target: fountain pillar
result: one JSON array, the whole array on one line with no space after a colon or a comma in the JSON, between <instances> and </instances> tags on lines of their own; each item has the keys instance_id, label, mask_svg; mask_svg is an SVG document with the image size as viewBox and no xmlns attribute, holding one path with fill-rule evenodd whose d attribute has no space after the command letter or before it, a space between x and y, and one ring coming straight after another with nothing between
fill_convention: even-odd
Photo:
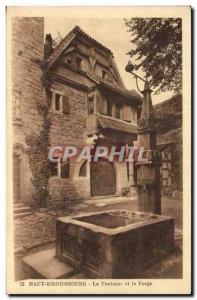
<instances>
[{"instance_id":1,"label":"fountain pillar","mask_svg":"<svg viewBox=\"0 0 197 300\"><path fill-rule=\"evenodd\" d=\"M149 86L149 82L145 82L144 91L142 91L143 96L143 101L141 114L140 118L138 122L138 146L144 148L144 153L143 158L135 163L135 166L137 174L137 183L138 203L138 207L139 211L151 212L157 214L161 214L161 187L160 176L161 154L160 152L156 150L156 136L154 114L152 103L151 95L152 91Z\"/></svg>"}]
</instances>

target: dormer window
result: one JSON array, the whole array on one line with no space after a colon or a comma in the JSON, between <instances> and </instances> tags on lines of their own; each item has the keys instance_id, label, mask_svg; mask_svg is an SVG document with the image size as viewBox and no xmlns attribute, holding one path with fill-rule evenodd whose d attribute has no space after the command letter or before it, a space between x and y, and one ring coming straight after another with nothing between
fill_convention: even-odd
<instances>
[{"instance_id":1,"label":"dormer window","mask_svg":"<svg viewBox=\"0 0 197 300\"><path fill-rule=\"evenodd\" d=\"M76 60L76 67L80 69L82 69L82 59L79 57L77 57Z\"/></svg>"},{"instance_id":2,"label":"dormer window","mask_svg":"<svg viewBox=\"0 0 197 300\"><path fill-rule=\"evenodd\" d=\"M70 65L72 64L71 58L67 58L67 64L71 64Z\"/></svg>"},{"instance_id":3,"label":"dormer window","mask_svg":"<svg viewBox=\"0 0 197 300\"><path fill-rule=\"evenodd\" d=\"M107 72L104 70L102 70L102 78L106 80L107 80L108 76Z\"/></svg>"}]
</instances>

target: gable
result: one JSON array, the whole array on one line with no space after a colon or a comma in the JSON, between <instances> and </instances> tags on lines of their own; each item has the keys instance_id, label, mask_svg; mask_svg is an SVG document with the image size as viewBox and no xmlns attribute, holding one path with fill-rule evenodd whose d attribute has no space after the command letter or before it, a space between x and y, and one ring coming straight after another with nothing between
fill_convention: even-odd
<instances>
[{"instance_id":1,"label":"gable","mask_svg":"<svg viewBox=\"0 0 197 300\"><path fill-rule=\"evenodd\" d=\"M48 61L48 67L49 69L58 61L80 69L96 78L100 78L120 86L124 89L124 85L119 73L116 65L114 60L112 52L107 48L94 39L90 37L77 27L75 27L57 46L54 50Z\"/></svg>"}]
</instances>

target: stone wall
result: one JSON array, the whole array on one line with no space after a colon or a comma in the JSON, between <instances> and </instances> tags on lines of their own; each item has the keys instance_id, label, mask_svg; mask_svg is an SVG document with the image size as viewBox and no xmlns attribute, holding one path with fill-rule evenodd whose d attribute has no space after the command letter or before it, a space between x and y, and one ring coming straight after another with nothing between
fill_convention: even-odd
<instances>
[{"instance_id":1,"label":"stone wall","mask_svg":"<svg viewBox=\"0 0 197 300\"><path fill-rule=\"evenodd\" d=\"M12 79L13 109L13 122L14 150L20 156L21 164L21 200L27 204L32 206L33 194L33 187L31 182L32 176L27 153L27 146L26 141L29 136L39 136L41 130L43 126L43 118L41 113L38 109L38 103L45 103L46 101L41 79L42 74L41 63L44 56L44 18L14 18L12 25ZM69 98L69 114L58 113L50 110L49 116L51 121L51 126L49 136L49 144L52 146L63 146L72 145L82 148L87 143L87 105L88 89L83 87L93 87L94 83L79 72L79 74L66 69L60 64L56 64L52 71L58 75L69 78L70 82L69 86L54 76L50 89L62 93ZM90 198L90 167L88 163L87 177L79 177L79 164L72 162L70 166L70 174L69 178L61 178L55 175L49 179L48 187L50 195L50 200L49 205L54 206L59 204L63 204L68 201L75 201ZM117 191L120 192L122 187L121 182L125 186L127 180L126 167L117 169L121 169L122 173L117 171L116 178L118 178ZM73 81L84 85L73 86ZM109 139L112 137L110 132ZM114 138L117 137L115 133Z\"/></svg>"},{"instance_id":2,"label":"stone wall","mask_svg":"<svg viewBox=\"0 0 197 300\"><path fill-rule=\"evenodd\" d=\"M53 82L51 88L57 91L63 92L67 96L69 97L69 114L67 114L52 112L50 114L51 124L49 140L51 146L55 146L59 145L60 146L73 145L79 147L83 147L86 143L86 130L87 108L87 93L86 93L56 82Z\"/></svg>"},{"instance_id":3,"label":"stone wall","mask_svg":"<svg viewBox=\"0 0 197 300\"><path fill-rule=\"evenodd\" d=\"M75 146L80 149L86 144L87 134L86 124L87 116L87 93L59 83L54 81L51 86L52 90L58 91L69 97L69 114L65 114L58 112L51 111L50 114L51 125L49 138L49 142L51 146L62 146L63 148L66 146ZM77 163L73 162L70 165L69 178L51 177L49 181L49 190L51 198L50 205L60 204L61 203L63 204L67 201L73 201L81 199L86 199L90 197L90 180L87 173L87 177L81 178L76 173Z\"/></svg>"},{"instance_id":4,"label":"stone wall","mask_svg":"<svg viewBox=\"0 0 197 300\"><path fill-rule=\"evenodd\" d=\"M56 177L51 177L50 181L49 182L49 192L51 197L50 198L49 206L53 207L54 206L70 204L74 204L79 201L87 199L90 197L90 185L89 178L85 178L77 180L73 179L74 178L67 179Z\"/></svg>"},{"instance_id":5,"label":"stone wall","mask_svg":"<svg viewBox=\"0 0 197 300\"><path fill-rule=\"evenodd\" d=\"M12 92L13 114L13 151L20 152L21 168L21 197L21 201L31 205L32 201L32 195L31 172L28 159L26 152L26 138L31 135L38 135L42 127L43 120L37 109L37 102L43 102L43 90L40 78L42 74L40 63L43 58L44 25L44 18L25 18L15 17L12 21L11 42L12 60L11 64L12 72Z\"/></svg>"},{"instance_id":6,"label":"stone wall","mask_svg":"<svg viewBox=\"0 0 197 300\"><path fill-rule=\"evenodd\" d=\"M12 28L12 74L13 98L15 98L18 93L20 102L19 109L18 118L22 119L23 134L26 136L32 133L38 134L42 125L42 118L38 112L36 104L36 101L43 102L43 91L42 84L40 80L42 73L40 63L43 58L44 27L44 18L19 18L17 17L13 19ZM13 105L14 112L17 108Z\"/></svg>"}]
</instances>

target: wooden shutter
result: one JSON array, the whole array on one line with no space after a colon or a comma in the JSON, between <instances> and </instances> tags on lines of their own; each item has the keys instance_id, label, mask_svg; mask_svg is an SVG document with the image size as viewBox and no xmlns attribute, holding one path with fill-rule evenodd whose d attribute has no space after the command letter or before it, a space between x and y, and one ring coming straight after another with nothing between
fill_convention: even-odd
<instances>
[{"instance_id":1,"label":"wooden shutter","mask_svg":"<svg viewBox=\"0 0 197 300\"><path fill-rule=\"evenodd\" d=\"M69 97L67 96L62 96L62 109L64 114L69 114Z\"/></svg>"},{"instance_id":2,"label":"wooden shutter","mask_svg":"<svg viewBox=\"0 0 197 300\"><path fill-rule=\"evenodd\" d=\"M123 119L124 121L128 121L131 122L131 109L130 105L124 105L123 108Z\"/></svg>"}]
</instances>

